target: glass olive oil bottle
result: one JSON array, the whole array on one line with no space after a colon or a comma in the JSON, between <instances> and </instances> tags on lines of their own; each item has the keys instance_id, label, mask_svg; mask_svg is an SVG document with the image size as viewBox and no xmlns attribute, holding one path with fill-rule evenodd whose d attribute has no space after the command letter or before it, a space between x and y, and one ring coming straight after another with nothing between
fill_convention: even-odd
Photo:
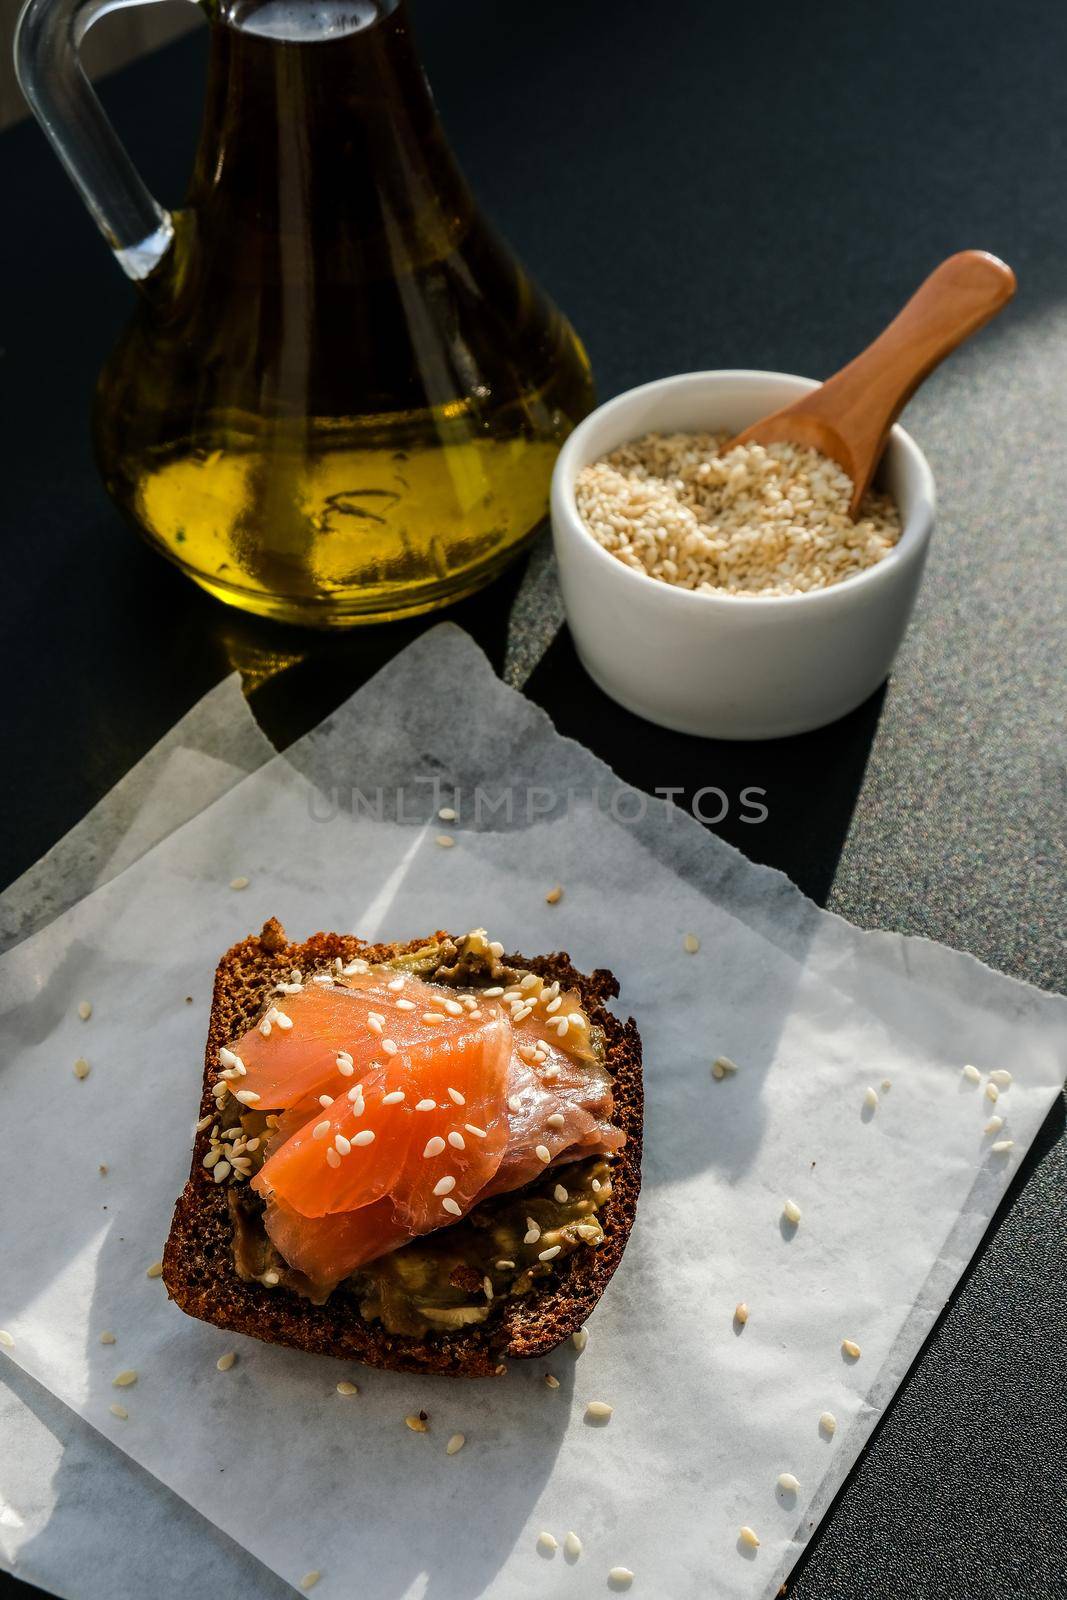
<instances>
[{"instance_id":1,"label":"glass olive oil bottle","mask_svg":"<svg viewBox=\"0 0 1067 1600\"><path fill-rule=\"evenodd\" d=\"M146 536L201 586L232 605L285 620L335 626L422 612L470 592L498 571L537 527L545 512L551 468L562 441L593 403L589 366L576 335L482 218L446 144L400 0L213 0L206 107L187 204L171 218L140 188L149 212L108 218L138 180L132 170L87 178L76 169L78 130L68 131L64 158L90 199L122 264L139 283L136 313L100 376L94 415L96 449L106 488ZM20 41L21 81L47 126L47 74L63 67L39 54L26 66L30 12L87 9L75 0L29 0ZM104 116L85 85L90 125Z\"/></svg>"}]
</instances>

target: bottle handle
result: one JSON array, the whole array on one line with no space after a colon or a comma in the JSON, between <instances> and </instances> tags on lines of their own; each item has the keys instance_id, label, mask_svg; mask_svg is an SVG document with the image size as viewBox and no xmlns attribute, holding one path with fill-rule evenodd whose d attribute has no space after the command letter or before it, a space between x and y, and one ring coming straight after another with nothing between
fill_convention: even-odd
<instances>
[{"instance_id":1,"label":"bottle handle","mask_svg":"<svg viewBox=\"0 0 1067 1600\"><path fill-rule=\"evenodd\" d=\"M81 65L79 48L88 30L101 15L144 0L27 0L19 19L15 39L15 68L20 87L34 114L126 275L137 282L148 277L168 252L174 235L172 217L153 199L112 126Z\"/></svg>"}]
</instances>

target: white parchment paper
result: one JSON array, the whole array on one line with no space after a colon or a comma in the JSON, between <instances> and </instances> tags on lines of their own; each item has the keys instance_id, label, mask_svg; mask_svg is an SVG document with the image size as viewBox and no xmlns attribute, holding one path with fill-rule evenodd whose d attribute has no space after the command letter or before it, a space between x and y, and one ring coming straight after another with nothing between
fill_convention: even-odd
<instances>
[{"instance_id":1,"label":"white parchment paper","mask_svg":"<svg viewBox=\"0 0 1067 1600\"><path fill-rule=\"evenodd\" d=\"M32 867L0 894L0 951L11 948L109 879L276 754L248 710L236 672L216 686L151 749L99 803Z\"/></svg>"},{"instance_id":2,"label":"white parchment paper","mask_svg":"<svg viewBox=\"0 0 1067 1600\"><path fill-rule=\"evenodd\" d=\"M1062 1081L1066 1004L925 942L862 933L813 909L778 875L753 866L668 807L636 797L524 700L500 686L471 642L447 626L422 638L296 750L264 767L0 962L0 1001L7 1043L0 1152L6 1244L0 1321L16 1338L11 1358L286 1580L320 1568L323 1592L446 1600L598 1593L615 1563L634 1569L636 1594L771 1595L851 1464L957 1278ZM494 1383L454 1383L364 1372L232 1337L183 1318L144 1270L157 1256L186 1169L211 971L219 950L273 913L298 937L327 926L390 937L485 922L510 949L568 948L579 966L611 965L645 1037L647 1097L645 1183L637 1228L620 1271L591 1321L586 1353L566 1349ZM964 1061L1012 1070L1015 1082L998 1104L1015 1149L996 1156L981 1129L993 1107L959 1072ZM578 1531L585 1549L577 1564L535 1550L538 1530ZM439 848L433 805L457 803L456 849ZM607 1427L582 1421L590 1398L616 1406ZM740 1063L736 1076L714 1083L708 1065L721 1052ZM410 1434L402 1417L421 1405L432 1417L429 1435ZM892 1082L873 1117L862 1112L865 1086ZM786 1195L803 1210L795 1231L781 1222ZM738 1547L741 1523L757 1528L759 1552ZM795 1498L775 1489L783 1469L801 1480ZM121 1394L110 1382L126 1366L141 1376ZM358 1398L336 1395L339 1376L361 1384ZM458 1429L469 1442L447 1459L443 1444ZM93 1063L84 1083L70 1073L77 1054ZM740 1298L752 1309L743 1331L731 1319ZM838 1417L832 1439L817 1427L822 1410ZM842 1357L842 1337L861 1344L858 1363ZM230 1347L240 1358L227 1374L214 1361ZM226 887L237 872L252 880L240 896ZM566 888L559 906L543 901L554 881ZM83 995L95 1005L88 1025L75 1012ZM702 940L695 956L682 951L686 931ZM118 1397L130 1412L121 1423L107 1409ZM476 790L496 808L476 818Z\"/></svg>"},{"instance_id":3,"label":"white parchment paper","mask_svg":"<svg viewBox=\"0 0 1067 1600\"><path fill-rule=\"evenodd\" d=\"M254 1594L261 1600L288 1593L288 1586L11 1361L4 1363L0 1380L0 1564L41 1588L79 1600L139 1600L150 1591L157 1600L185 1600L200 1592ZM58 844L0 895L0 949L10 948L118 872L276 753L250 713L235 673L204 696ZM115 1505L122 1505L122 1557L114 1561Z\"/></svg>"}]
</instances>

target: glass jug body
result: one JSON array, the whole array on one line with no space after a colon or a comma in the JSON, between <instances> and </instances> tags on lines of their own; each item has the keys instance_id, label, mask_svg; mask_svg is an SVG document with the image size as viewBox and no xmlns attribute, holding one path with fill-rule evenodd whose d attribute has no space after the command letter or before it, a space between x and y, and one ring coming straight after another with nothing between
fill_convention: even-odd
<instances>
[{"instance_id":1,"label":"glass jug body","mask_svg":"<svg viewBox=\"0 0 1067 1600\"><path fill-rule=\"evenodd\" d=\"M142 284L134 317L100 376L94 411L96 451L108 491L147 537L199 584L231 605L287 620L341 626L424 611L457 598L489 579L530 537L544 516L551 469L560 444L594 400L588 364L577 337L482 218L451 155L412 44L401 0L235 0L212 6L207 94L200 143L186 206L174 215L170 246Z\"/></svg>"}]
</instances>

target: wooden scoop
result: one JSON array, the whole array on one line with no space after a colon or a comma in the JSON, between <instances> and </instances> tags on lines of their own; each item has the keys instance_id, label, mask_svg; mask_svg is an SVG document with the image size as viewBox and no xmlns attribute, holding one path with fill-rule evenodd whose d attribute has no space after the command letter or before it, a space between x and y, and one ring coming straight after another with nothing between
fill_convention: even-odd
<instances>
[{"instance_id":1,"label":"wooden scoop","mask_svg":"<svg viewBox=\"0 0 1067 1600\"><path fill-rule=\"evenodd\" d=\"M741 432L723 448L722 454L739 444L789 442L811 447L836 461L853 480L854 487L849 509L854 521L897 417L920 384L963 340L986 324L1015 295L1015 273L1002 261L985 251L969 250L951 256L931 273L888 327L863 352L814 391Z\"/></svg>"}]
</instances>

